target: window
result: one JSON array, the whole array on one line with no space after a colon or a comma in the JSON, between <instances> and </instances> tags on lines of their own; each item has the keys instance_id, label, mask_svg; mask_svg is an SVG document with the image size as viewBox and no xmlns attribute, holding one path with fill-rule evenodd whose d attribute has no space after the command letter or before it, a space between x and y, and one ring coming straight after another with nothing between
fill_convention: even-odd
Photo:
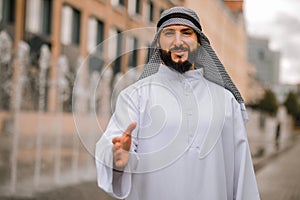
<instances>
[{"instance_id":1,"label":"window","mask_svg":"<svg viewBox=\"0 0 300 200\"><path fill-rule=\"evenodd\" d=\"M149 21L152 22L154 21L154 5L152 1L150 1L149 4Z\"/></svg>"},{"instance_id":2,"label":"window","mask_svg":"<svg viewBox=\"0 0 300 200\"><path fill-rule=\"evenodd\" d=\"M120 6L125 7L125 0L111 0L111 4L114 6ZM131 1L133 0L129 0Z\"/></svg>"},{"instance_id":3,"label":"window","mask_svg":"<svg viewBox=\"0 0 300 200\"><path fill-rule=\"evenodd\" d=\"M108 56L111 61L113 61L112 65L114 73L115 74L121 71L122 55L121 56L122 50L122 35L120 30L113 28L108 32L110 32L109 35L110 39L109 40L109 47L110 51L108 51Z\"/></svg>"},{"instance_id":4,"label":"window","mask_svg":"<svg viewBox=\"0 0 300 200\"><path fill-rule=\"evenodd\" d=\"M0 21L10 24L14 23L15 19L15 0L3 0L1 1L0 2Z\"/></svg>"},{"instance_id":5,"label":"window","mask_svg":"<svg viewBox=\"0 0 300 200\"><path fill-rule=\"evenodd\" d=\"M79 44L80 42L80 11L73 9L73 13L72 30L72 43L75 44Z\"/></svg>"},{"instance_id":6,"label":"window","mask_svg":"<svg viewBox=\"0 0 300 200\"><path fill-rule=\"evenodd\" d=\"M78 45L80 42L80 21L81 15L80 11L73 8L67 5L65 5L62 10L61 38L62 43L66 45L73 44Z\"/></svg>"},{"instance_id":7,"label":"window","mask_svg":"<svg viewBox=\"0 0 300 200\"><path fill-rule=\"evenodd\" d=\"M97 40L97 45L98 45L103 42L104 38L104 23L101 21L97 20L97 38L96 36ZM101 49L100 49L101 51L103 50Z\"/></svg>"},{"instance_id":8,"label":"window","mask_svg":"<svg viewBox=\"0 0 300 200\"><path fill-rule=\"evenodd\" d=\"M154 22L154 3L150 0L149 0L145 2L146 3L142 5L144 6L143 13L143 17L145 22Z\"/></svg>"},{"instance_id":9,"label":"window","mask_svg":"<svg viewBox=\"0 0 300 200\"><path fill-rule=\"evenodd\" d=\"M52 0L43 0L42 3L42 16L41 27L41 31L42 33L47 35L51 34L51 30L52 8Z\"/></svg>"},{"instance_id":10,"label":"window","mask_svg":"<svg viewBox=\"0 0 300 200\"><path fill-rule=\"evenodd\" d=\"M88 30L87 47L90 54L89 57L89 64L90 72L97 71L101 71L102 67L103 67L104 63L102 55L103 47L101 44L104 38L104 24L102 21L98 20L94 17L90 17L88 23ZM98 47L97 48L97 49L94 48Z\"/></svg>"},{"instance_id":11,"label":"window","mask_svg":"<svg viewBox=\"0 0 300 200\"><path fill-rule=\"evenodd\" d=\"M133 15L140 14L141 14L141 0L130 0L128 3L128 10L129 14Z\"/></svg>"},{"instance_id":12,"label":"window","mask_svg":"<svg viewBox=\"0 0 300 200\"><path fill-rule=\"evenodd\" d=\"M138 52L138 39L135 37L128 37L127 40L127 45L126 43L127 48L127 52L130 52L128 56L128 66L131 67L135 67L137 66Z\"/></svg>"},{"instance_id":13,"label":"window","mask_svg":"<svg viewBox=\"0 0 300 200\"><path fill-rule=\"evenodd\" d=\"M50 35L51 33L52 5L53 1L51 0L29 0L31 1L26 1L26 24L25 26L27 31L38 34Z\"/></svg>"},{"instance_id":14,"label":"window","mask_svg":"<svg viewBox=\"0 0 300 200\"><path fill-rule=\"evenodd\" d=\"M97 50L101 52L103 49L102 50L102 45L99 45L103 42L104 38L104 23L101 21L93 17L90 17L88 23L88 30L87 47L89 52L92 53L95 49L97 45L98 47L98 49Z\"/></svg>"}]
</instances>

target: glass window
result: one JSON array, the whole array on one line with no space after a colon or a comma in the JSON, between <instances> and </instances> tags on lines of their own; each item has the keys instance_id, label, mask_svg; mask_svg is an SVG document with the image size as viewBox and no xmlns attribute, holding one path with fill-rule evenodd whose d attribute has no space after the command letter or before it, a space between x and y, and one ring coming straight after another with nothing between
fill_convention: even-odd
<instances>
[{"instance_id":1,"label":"glass window","mask_svg":"<svg viewBox=\"0 0 300 200\"><path fill-rule=\"evenodd\" d=\"M102 50L102 46L98 44L100 44L103 42L104 38L104 24L102 21L98 20L94 17L90 17L88 23L88 28L87 43L87 47L89 52L91 53L95 50L96 46L98 47L97 50L101 52Z\"/></svg>"},{"instance_id":2,"label":"glass window","mask_svg":"<svg viewBox=\"0 0 300 200\"><path fill-rule=\"evenodd\" d=\"M152 1L150 1L149 4L149 21L152 22L154 21L154 5Z\"/></svg>"},{"instance_id":3,"label":"glass window","mask_svg":"<svg viewBox=\"0 0 300 200\"><path fill-rule=\"evenodd\" d=\"M130 51L129 55L128 62L129 67L135 67L137 66L138 56L138 39L135 37L129 37L128 40L128 44L127 42L128 48L127 46L129 53Z\"/></svg>"},{"instance_id":4,"label":"glass window","mask_svg":"<svg viewBox=\"0 0 300 200\"><path fill-rule=\"evenodd\" d=\"M139 0L130 0L128 3L128 10L129 14L133 15L140 14L141 14L141 1Z\"/></svg>"},{"instance_id":5,"label":"glass window","mask_svg":"<svg viewBox=\"0 0 300 200\"><path fill-rule=\"evenodd\" d=\"M41 28L40 25L42 25L41 16L42 10L41 12L42 4L42 0L29 0L31 1L26 1L26 22L25 27L28 32L37 34L41 32Z\"/></svg>"},{"instance_id":6,"label":"glass window","mask_svg":"<svg viewBox=\"0 0 300 200\"><path fill-rule=\"evenodd\" d=\"M104 23L102 21L98 20L97 21L97 45L98 45L103 42L104 38ZM102 49L98 49L101 50L102 52Z\"/></svg>"},{"instance_id":7,"label":"glass window","mask_svg":"<svg viewBox=\"0 0 300 200\"><path fill-rule=\"evenodd\" d=\"M66 45L69 44L71 44L71 34L72 16L72 8L69 6L64 6L62 9L62 13L61 30L61 42Z\"/></svg>"},{"instance_id":8,"label":"glass window","mask_svg":"<svg viewBox=\"0 0 300 200\"><path fill-rule=\"evenodd\" d=\"M117 57L114 63L114 74L115 74L121 71L122 57L122 35L120 30L117 30Z\"/></svg>"},{"instance_id":9,"label":"glass window","mask_svg":"<svg viewBox=\"0 0 300 200\"><path fill-rule=\"evenodd\" d=\"M65 5L62 10L62 14L61 31L61 40L63 44L67 45L72 44L76 44L77 46L80 42L80 21L81 15L80 11L73 8L69 6Z\"/></svg>"},{"instance_id":10,"label":"glass window","mask_svg":"<svg viewBox=\"0 0 300 200\"><path fill-rule=\"evenodd\" d=\"M141 1L140 0L136 0L135 8L135 12L136 14L140 14L141 12Z\"/></svg>"},{"instance_id":11,"label":"glass window","mask_svg":"<svg viewBox=\"0 0 300 200\"><path fill-rule=\"evenodd\" d=\"M73 9L73 13L72 28L72 43L75 44L79 44L80 42L80 11L79 11L75 9Z\"/></svg>"},{"instance_id":12,"label":"glass window","mask_svg":"<svg viewBox=\"0 0 300 200\"><path fill-rule=\"evenodd\" d=\"M123 6L124 8L125 4L125 0L111 0L111 4L114 6ZM133 0L129 0L131 1Z\"/></svg>"},{"instance_id":13,"label":"glass window","mask_svg":"<svg viewBox=\"0 0 300 200\"><path fill-rule=\"evenodd\" d=\"M51 30L52 8L52 0L43 0L42 3L42 26L41 24L42 29L41 31L42 33L47 35L51 34Z\"/></svg>"},{"instance_id":14,"label":"glass window","mask_svg":"<svg viewBox=\"0 0 300 200\"><path fill-rule=\"evenodd\" d=\"M108 57L112 63L112 67L115 75L116 74L121 70L122 57L121 52L122 54L122 35L120 30L113 28L111 28L109 32L109 44L108 49L110 49L108 52Z\"/></svg>"},{"instance_id":15,"label":"glass window","mask_svg":"<svg viewBox=\"0 0 300 200\"><path fill-rule=\"evenodd\" d=\"M1 20L5 23L10 23L8 24L14 23L15 19L15 0L2 0L2 5L1 16Z\"/></svg>"},{"instance_id":16,"label":"glass window","mask_svg":"<svg viewBox=\"0 0 300 200\"><path fill-rule=\"evenodd\" d=\"M119 5L124 6L125 6L125 0L119 0Z\"/></svg>"}]
</instances>

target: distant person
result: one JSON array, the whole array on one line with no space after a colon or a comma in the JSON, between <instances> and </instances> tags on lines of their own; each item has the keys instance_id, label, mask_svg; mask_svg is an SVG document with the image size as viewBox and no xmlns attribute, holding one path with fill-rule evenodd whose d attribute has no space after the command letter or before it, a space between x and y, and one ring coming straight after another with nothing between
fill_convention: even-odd
<instances>
[{"instance_id":1,"label":"distant person","mask_svg":"<svg viewBox=\"0 0 300 200\"><path fill-rule=\"evenodd\" d=\"M174 7L163 12L157 24L157 33L154 38L152 51L150 59L146 65L140 80L130 86L121 92L118 98L115 111L103 135L96 145L96 161L99 187L117 199L138 200L260 200L244 124L247 118L242 98L210 45L209 41L202 31L199 19L195 12L185 7ZM222 28L217 31L226 31Z\"/></svg>"},{"instance_id":2,"label":"distant person","mask_svg":"<svg viewBox=\"0 0 300 200\"><path fill-rule=\"evenodd\" d=\"M280 134L281 128L281 124L279 120L277 123L275 135L275 143L277 150L279 147Z\"/></svg>"}]
</instances>

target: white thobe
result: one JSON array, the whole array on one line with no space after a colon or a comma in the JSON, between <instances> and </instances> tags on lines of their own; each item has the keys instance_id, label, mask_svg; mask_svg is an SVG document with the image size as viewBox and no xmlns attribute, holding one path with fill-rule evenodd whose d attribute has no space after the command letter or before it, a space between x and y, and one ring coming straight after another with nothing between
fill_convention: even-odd
<instances>
[{"instance_id":1,"label":"white thobe","mask_svg":"<svg viewBox=\"0 0 300 200\"><path fill-rule=\"evenodd\" d=\"M115 111L103 135L96 145L96 161L98 186L115 198L131 200L232 200L258 200L259 196L247 138L239 104L228 90L204 78L202 69L192 70L182 74L176 72L165 66L161 65L157 73L141 80L130 86L121 92L118 98ZM130 151L130 160L122 173L113 171L112 138L121 135L132 121L137 121L137 127L132 133L132 141Z\"/></svg>"}]
</instances>

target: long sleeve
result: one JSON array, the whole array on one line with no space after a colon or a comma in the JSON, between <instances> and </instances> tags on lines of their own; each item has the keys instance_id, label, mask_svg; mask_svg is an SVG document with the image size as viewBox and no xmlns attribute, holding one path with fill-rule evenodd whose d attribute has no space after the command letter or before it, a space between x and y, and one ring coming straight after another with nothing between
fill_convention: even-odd
<instances>
[{"instance_id":1,"label":"long sleeve","mask_svg":"<svg viewBox=\"0 0 300 200\"><path fill-rule=\"evenodd\" d=\"M235 142L234 150L235 148L234 163L234 200L258 200L260 199L255 176L252 161L248 142L247 138L244 124L241 113L240 105L236 102L234 102L233 109L233 116L234 114L233 122L233 126Z\"/></svg>"},{"instance_id":2,"label":"long sleeve","mask_svg":"<svg viewBox=\"0 0 300 200\"><path fill-rule=\"evenodd\" d=\"M119 95L116 106L116 110L111 119L108 125L106 130L96 145L96 160L97 176L98 186L112 196L116 198L122 199L126 198L129 194L131 189L131 171L135 168L137 161L137 157L135 156L135 152L137 145L136 135L138 131L138 126L132 133L132 139L130 151L130 158L129 162L125 168L123 173L113 171L112 138L122 135L130 123L134 121L138 122L138 109L135 104L138 102L137 96L129 93L127 89Z\"/></svg>"}]
</instances>

